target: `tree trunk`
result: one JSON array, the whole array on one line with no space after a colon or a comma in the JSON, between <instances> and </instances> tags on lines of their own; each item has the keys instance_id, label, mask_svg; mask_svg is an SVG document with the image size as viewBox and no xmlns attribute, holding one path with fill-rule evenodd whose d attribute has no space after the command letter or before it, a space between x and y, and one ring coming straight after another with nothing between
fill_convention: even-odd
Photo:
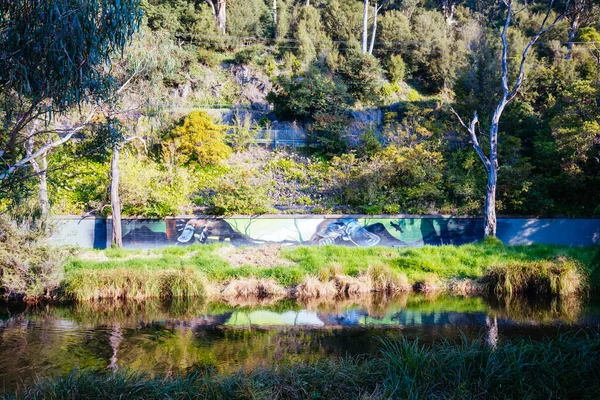
<instances>
[{"instance_id":1,"label":"tree trunk","mask_svg":"<svg viewBox=\"0 0 600 400\"><path fill-rule=\"evenodd\" d=\"M277 35L277 0L273 0L273 18L274 34L275 38Z\"/></svg>"},{"instance_id":2,"label":"tree trunk","mask_svg":"<svg viewBox=\"0 0 600 400\"><path fill-rule=\"evenodd\" d=\"M368 14L369 2L368 0L364 0L364 5L363 24L362 45L362 53L365 54L367 53L368 31Z\"/></svg>"},{"instance_id":3,"label":"tree trunk","mask_svg":"<svg viewBox=\"0 0 600 400\"><path fill-rule=\"evenodd\" d=\"M217 21L218 27L224 35L226 32L226 0L218 0Z\"/></svg>"},{"instance_id":4,"label":"tree trunk","mask_svg":"<svg viewBox=\"0 0 600 400\"><path fill-rule=\"evenodd\" d=\"M119 183L119 167L118 165L120 153L120 148L118 144L113 146L113 151L111 163L111 201L112 223L113 232L112 237L112 245L117 248L123 248L122 239L121 214L120 198L118 193Z\"/></svg>"},{"instance_id":5,"label":"tree trunk","mask_svg":"<svg viewBox=\"0 0 600 400\"><path fill-rule=\"evenodd\" d=\"M308 7L310 4L310 0L306 0L305 3L305 7Z\"/></svg>"},{"instance_id":6,"label":"tree trunk","mask_svg":"<svg viewBox=\"0 0 600 400\"><path fill-rule=\"evenodd\" d=\"M496 195L498 171L499 166L497 149L498 141L498 131L500 118L507 103L506 96L500 102L496 109L492 118L490 130L490 146L488 174L488 179L486 191L486 197L484 211L484 237L496 237Z\"/></svg>"},{"instance_id":7,"label":"tree trunk","mask_svg":"<svg viewBox=\"0 0 600 400\"><path fill-rule=\"evenodd\" d=\"M371 40L369 50L369 54L372 54L373 52L375 41L377 29L377 19L379 8L377 3L376 1L374 8L374 18L373 23Z\"/></svg>"},{"instance_id":8,"label":"tree trunk","mask_svg":"<svg viewBox=\"0 0 600 400\"><path fill-rule=\"evenodd\" d=\"M572 56L573 41L578 31L580 18L580 14L576 12L571 21L569 32L569 38L567 46L567 51L566 60L570 60Z\"/></svg>"},{"instance_id":9,"label":"tree trunk","mask_svg":"<svg viewBox=\"0 0 600 400\"><path fill-rule=\"evenodd\" d=\"M34 152L35 138L40 121L36 120L32 125L26 151L27 156L31 158L29 162L39 181L39 190L38 194L41 216L42 221L45 222L49 214L49 205L47 181L47 152L40 154L42 165L40 166L36 159L32 156ZM51 137L48 138L48 143L51 143Z\"/></svg>"},{"instance_id":10,"label":"tree trunk","mask_svg":"<svg viewBox=\"0 0 600 400\"><path fill-rule=\"evenodd\" d=\"M486 192L486 197L484 211L484 237L496 237L496 208L495 201L496 197L497 179L497 168L492 167L488 174L488 180Z\"/></svg>"},{"instance_id":11,"label":"tree trunk","mask_svg":"<svg viewBox=\"0 0 600 400\"><path fill-rule=\"evenodd\" d=\"M41 161L42 161L41 170L38 175L39 181L39 198L42 218L45 219L49 216L49 201L48 197L47 176L47 153L43 153Z\"/></svg>"}]
</instances>

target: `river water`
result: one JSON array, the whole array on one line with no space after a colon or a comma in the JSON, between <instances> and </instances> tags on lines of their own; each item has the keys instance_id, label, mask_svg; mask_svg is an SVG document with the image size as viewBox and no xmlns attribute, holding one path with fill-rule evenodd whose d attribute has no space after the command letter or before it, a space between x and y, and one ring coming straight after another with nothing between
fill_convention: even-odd
<instances>
[{"instance_id":1,"label":"river water","mask_svg":"<svg viewBox=\"0 0 600 400\"><path fill-rule=\"evenodd\" d=\"M0 304L0 392L16 390L39 377L49 377L67 373L74 368L90 368L106 371L126 368L169 375L207 368L224 372L282 363L355 355L372 356L378 353L381 338L406 338L429 342L442 339L457 341L464 337L485 339L489 342L501 344L503 340L524 337L540 338L583 328L600 330L600 301L591 298L537 301L525 298L504 300L475 297L429 296L410 294L392 298L366 297L325 302L305 302L287 299L276 301L239 300L233 303L206 303L199 300L94 303L27 306L23 304Z\"/></svg>"}]
</instances>

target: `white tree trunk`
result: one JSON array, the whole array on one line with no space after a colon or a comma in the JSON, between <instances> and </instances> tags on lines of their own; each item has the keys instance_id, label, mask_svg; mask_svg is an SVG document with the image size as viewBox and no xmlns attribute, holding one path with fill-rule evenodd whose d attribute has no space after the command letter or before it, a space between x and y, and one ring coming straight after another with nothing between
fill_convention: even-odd
<instances>
[{"instance_id":1,"label":"white tree trunk","mask_svg":"<svg viewBox=\"0 0 600 400\"><path fill-rule=\"evenodd\" d=\"M118 167L120 152L120 148L118 144L113 146L113 152L111 162L111 202L112 224L113 233L112 236L112 245L117 248L123 248L122 239L121 212L121 207L119 193L119 165Z\"/></svg>"},{"instance_id":2,"label":"white tree trunk","mask_svg":"<svg viewBox=\"0 0 600 400\"><path fill-rule=\"evenodd\" d=\"M273 17L274 33L276 37L277 35L277 0L273 0Z\"/></svg>"},{"instance_id":3,"label":"white tree trunk","mask_svg":"<svg viewBox=\"0 0 600 400\"><path fill-rule=\"evenodd\" d=\"M39 198L42 218L46 219L48 217L50 208L49 203L48 193L47 178L47 153L43 153L41 161L42 163L41 170L38 176L39 180Z\"/></svg>"},{"instance_id":4,"label":"white tree trunk","mask_svg":"<svg viewBox=\"0 0 600 400\"><path fill-rule=\"evenodd\" d=\"M218 27L224 35L226 32L226 0L218 0L217 21Z\"/></svg>"},{"instance_id":5,"label":"white tree trunk","mask_svg":"<svg viewBox=\"0 0 600 400\"><path fill-rule=\"evenodd\" d=\"M572 56L573 41L579 29L580 15L579 13L576 13L571 20L571 22L569 30L569 39L567 45L567 51L566 60L570 60Z\"/></svg>"},{"instance_id":6,"label":"white tree trunk","mask_svg":"<svg viewBox=\"0 0 600 400\"><path fill-rule=\"evenodd\" d=\"M367 53L368 31L368 16L369 2L368 0L364 0L363 26L362 43L362 53L365 54Z\"/></svg>"},{"instance_id":7,"label":"white tree trunk","mask_svg":"<svg viewBox=\"0 0 600 400\"><path fill-rule=\"evenodd\" d=\"M369 50L369 54L373 54L373 51L376 37L377 27L377 18L380 8L376 1L374 8L374 18L373 23L371 40Z\"/></svg>"}]
</instances>

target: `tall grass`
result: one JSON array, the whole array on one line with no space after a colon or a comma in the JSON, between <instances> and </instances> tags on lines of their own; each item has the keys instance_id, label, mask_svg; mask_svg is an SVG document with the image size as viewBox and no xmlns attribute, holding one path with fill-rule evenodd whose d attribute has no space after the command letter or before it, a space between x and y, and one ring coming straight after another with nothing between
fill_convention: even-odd
<instances>
[{"instance_id":1,"label":"tall grass","mask_svg":"<svg viewBox=\"0 0 600 400\"><path fill-rule=\"evenodd\" d=\"M563 259L553 261L549 260L537 261L526 263L519 263L512 261L507 263L492 265L482 279L488 289L498 295L512 295L516 293L529 293L566 296L582 291L585 287L586 281L583 271L583 267L576 262Z\"/></svg>"},{"instance_id":2,"label":"tall grass","mask_svg":"<svg viewBox=\"0 0 600 400\"><path fill-rule=\"evenodd\" d=\"M279 294L281 290L263 290L267 286L277 285L302 297L310 297L312 292L316 297L330 296L335 285L335 296L375 291L389 294L416 289L425 292L447 291L463 294L481 293L485 287L498 294L508 295L521 292L532 292L556 295L563 295L583 291L594 268L592 261L597 250L590 247L573 248L557 246L507 246L494 242L454 246L426 246L422 248L353 248L341 246L305 247L271 249L272 256L286 265L277 265L278 262L257 265L256 249L235 249L236 264L232 265L222 255L232 253L224 251L217 245L160 248L149 251L110 250L102 252L87 252L67 262L64 283L68 295L79 300L103 297L118 298L137 298L169 296L196 296L210 288L219 288L222 296L248 292L252 287L257 288L255 296Z\"/></svg>"},{"instance_id":3,"label":"tall grass","mask_svg":"<svg viewBox=\"0 0 600 400\"><path fill-rule=\"evenodd\" d=\"M68 297L82 301L104 299L129 299L138 300L156 297L202 297L206 291L206 278L198 271L190 269L146 269L114 268L105 270L91 269L80 269L69 272L66 280L65 293Z\"/></svg>"},{"instance_id":4,"label":"tall grass","mask_svg":"<svg viewBox=\"0 0 600 400\"><path fill-rule=\"evenodd\" d=\"M216 373L212 370L192 372L185 377L153 377L139 373L120 371L115 374L99 374L93 371L74 371L65 376L39 381L26 387L20 393L8 393L0 397L5 399L77 398L96 399L122 398L133 399L199 398L208 399L426 399L432 398L449 399L595 399L600 391L600 333L580 332L542 341L525 340L503 343L495 350L486 347L484 338L472 341L465 339L457 344L441 341L428 346L404 339L384 342L381 357L373 359L351 358L316 362L312 364L288 364L227 374Z\"/></svg>"}]
</instances>

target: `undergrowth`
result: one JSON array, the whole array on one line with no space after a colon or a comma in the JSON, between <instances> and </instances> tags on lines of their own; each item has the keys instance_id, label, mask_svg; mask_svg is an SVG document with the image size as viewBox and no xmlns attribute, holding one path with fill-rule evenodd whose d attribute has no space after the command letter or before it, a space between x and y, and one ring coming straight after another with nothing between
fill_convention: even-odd
<instances>
[{"instance_id":1,"label":"undergrowth","mask_svg":"<svg viewBox=\"0 0 600 400\"><path fill-rule=\"evenodd\" d=\"M379 357L366 359L353 357L321 361L309 364L291 363L229 373L201 370L193 371L186 376L152 377L143 373L119 370L115 373L98 373L91 370L74 370L69 374L57 378L41 380L24 388L21 392L4 394L1 399L76 398L97 399L119 398L138 399L192 398L215 399L386 399L393 398L412 399L429 398L452 399L495 399L516 398L531 399L566 398L589 399L596 398L600 388L600 335L596 332L580 332L538 341L524 339L500 343L495 350L487 346L484 338L469 340L465 338L458 344L442 341L427 345L405 339L383 342L383 349Z\"/></svg>"}]
</instances>

